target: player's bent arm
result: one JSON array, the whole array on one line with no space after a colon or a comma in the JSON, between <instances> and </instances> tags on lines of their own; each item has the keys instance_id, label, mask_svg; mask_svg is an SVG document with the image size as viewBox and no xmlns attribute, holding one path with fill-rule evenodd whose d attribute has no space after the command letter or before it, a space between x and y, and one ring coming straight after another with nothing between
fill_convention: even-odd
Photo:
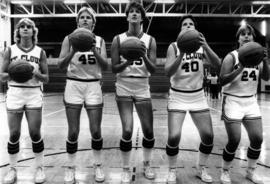
<instances>
[{"instance_id":1,"label":"player's bent arm","mask_svg":"<svg viewBox=\"0 0 270 184\"><path fill-rule=\"evenodd\" d=\"M232 55L230 54L228 54L224 59L221 67L220 76L220 82L222 86L223 86L231 82L242 72L244 67L239 63L236 69L234 69L234 60Z\"/></svg>"},{"instance_id":2,"label":"player's bent arm","mask_svg":"<svg viewBox=\"0 0 270 184\"><path fill-rule=\"evenodd\" d=\"M8 47L8 49L4 52L3 61L0 62L1 63L2 63L0 70L0 80L4 82L10 80L10 78L8 72L7 72L9 64L10 64L10 47Z\"/></svg>"},{"instance_id":3,"label":"player's bent arm","mask_svg":"<svg viewBox=\"0 0 270 184\"><path fill-rule=\"evenodd\" d=\"M96 47L95 47L92 49L95 56L98 62L103 70L106 70L108 66L107 56L105 43L104 39L102 39L101 44L101 51L100 55L99 53L96 49Z\"/></svg>"},{"instance_id":4,"label":"player's bent arm","mask_svg":"<svg viewBox=\"0 0 270 184\"><path fill-rule=\"evenodd\" d=\"M266 81L268 81L270 78L270 73L269 60L268 55L266 50L265 52L266 54L264 58L263 59L263 65L261 74L261 78Z\"/></svg>"},{"instance_id":5,"label":"player's bent arm","mask_svg":"<svg viewBox=\"0 0 270 184\"><path fill-rule=\"evenodd\" d=\"M69 40L68 36L66 36L63 41L61 48L61 52L60 52L58 64L60 69L65 70L68 66L71 60L74 55L75 51L72 49L71 49L69 44Z\"/></svg>"},{"instance_id":6,"label":"player's bent arm","mask_svg":"<svg viewBox=\"0 0 270 184\"><path fill-rule=\"evenodd\" d=\"M172 44L170 44L169 49L168 47L167 53L165 65L165 74L169 77L176 73L181 62L184 54L183 52L180 52L180 54L177 58L176 55L176 54Z\"/></svg>"},{"instance_id":7,"label":"player's bent arm","mask_svg":"<svg viewBox=\"0 0 270 184\"><path fill-rule=\"evenodd\" d=\"M151 41L152 39L151 44L149 50L149 54L147 57L147 52L143 57L146 67L150 73L154 73L156 69L156 42L154 38L152 37Z\"/></svg>"},{"instance_id":8,"label":"player's bent arm","mask_svg":"<svg viewBox=\"0 0 270 184\"><path fill-rule=\"evenodd\" d=\"M40 72L35 70L33 72L34 77L35 77L40 81L44 83L48 83L49 81L48 66L47 62L47 58L44 49L41 54L40 65Z\"/></svg>"},{"instance_id":9,"label":"player's bent arm","mask_svg":"<svg viewBox=\"0 0 270 184\"><path fill-rule=\"evenodd\" d=\"M120 60L119 50L119 46L117 40L117 36L115 36L112 43L111 48L111 55L112 67L112 71L113 73L117 73L122 72L128 65L129 67L130 62L129 61L121 63Z\"/></svg>"}]
</instances>

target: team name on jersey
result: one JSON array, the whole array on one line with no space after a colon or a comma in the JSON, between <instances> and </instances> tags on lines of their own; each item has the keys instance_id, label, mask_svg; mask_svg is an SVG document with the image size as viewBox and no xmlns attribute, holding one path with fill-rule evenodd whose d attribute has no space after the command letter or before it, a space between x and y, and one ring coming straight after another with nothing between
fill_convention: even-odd
<instances>
[{"instance_id":1,"label":"team name on jersey","mask_svg":"<svg viewBox=\"0 0 270 184\"><path fill-rule=\"evenodd\" d=\"M30 62L39 63L40 61L40 59L34 56L25 55L21 55L21 58L18 58L18 56L16 56L12 58L11 57L11 61L17 60L18 59L22 59L28 61L26 62Z\"/></svg>"},{"instance_id":2,"label":"team name on jersey","mask_svg":"<svg viewBox=\"0 0 270 184\"><path fill-rule=\"evenodd\" d=\"M198 59L202 60L203 58L203 54L201 53L192 53L188 54L185 54L184 58L182 59L187 60Z\"/></svg>"}]
</instances>

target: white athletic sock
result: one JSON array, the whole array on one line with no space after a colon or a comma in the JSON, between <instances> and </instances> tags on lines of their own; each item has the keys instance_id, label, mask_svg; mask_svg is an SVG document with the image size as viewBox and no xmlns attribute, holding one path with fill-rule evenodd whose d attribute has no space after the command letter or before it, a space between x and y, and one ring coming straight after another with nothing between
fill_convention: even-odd
<instances>
[{"instance_id":1,"label":"white athletic sock","mask_svg":"<svg viewBox=\"0 0 270 184\"><path fill-rule=\"evenodd\" d=\"M39 153L35 153L35 167L37 168L38 167L42 167L43 165L44 155L43 151Z\"/></svg>"}]
</instances>

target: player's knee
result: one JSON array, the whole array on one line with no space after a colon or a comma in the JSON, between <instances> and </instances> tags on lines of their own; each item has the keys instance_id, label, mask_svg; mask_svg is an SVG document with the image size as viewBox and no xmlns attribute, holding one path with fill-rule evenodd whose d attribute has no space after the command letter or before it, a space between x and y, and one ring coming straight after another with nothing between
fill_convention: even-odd
<instances>
[{"instance_id":1,"label":"player's knee","mask_svg":"<svg viewBox=\"0 0 270 184\"><path fill-rule=\"evenodd\" d=\"M101 132L99 131L94 131L90 134L92 134L92 138L96 140L101 139Z\"/></svg>"},{"instance_id":2,"label":"player's knee","mask_svg":"<svg viewBox=\"0 0 270 184\"><path fill-rule=\"evenodd\" d=\"M20 138L20 134L21 136L20 131L12 131L10 134L9 140L11 141L9 142L17 142Z\"/></svg>"},{"instance_id":3,"label":"player's knee","mask_svg":"<svg viewBox=\"0 0 270 184\"><path fill-rule=\"evenodd\" d=\"M101 138L97 139L92 138L92 149L95 150L101 150L103 146L103 138L99 137Z\"/></svg>"},{"instance_id":4,"label":"player's knee","mask_svg":"<svg viewBox=\"0 0 270 184\"><path fill-rule=\"evenodd\" d=\"M75 141L67 140L66 143L66 149L67 153L72 154L77 152L78 148L78 144L77 140Z\"/></svg>"},{"instance_id":5,"label":"player's knee","mask_svg":"<svg viewBox=\"0 0 270 184\"><path fill-rule=\"evenodd\" d=\"M155 138L150 139L143 137L142 144L143 147L145 148L149 148L149 149L154 147L155 139Z\"/></svg>"},{"instance_id":6,"label":"player's knee","mask_svg":"<svg viewBox=\"0 0 270 184\"><path fill-rule=\"evenodd\" d=\"M152 139L154 136L153 129L149 128L148 127L145 131L144 129L144 136L148 139Z\"/></svg>"},{"instance_id":7,"label":"player's knee","mask_svg":"<svg viewBox=\"0 0 270 184\"><path fill-rule=\"evenodd\" d=\"M41 137L40 133L34 132L30 132L30 136L32 141L34 142L38 142L41 138Z\"/></svg>"},{"instance_id":8,"label":"player's knee","mask_svg":"<svg viewBox=\"0 0 270 184\"><path fill-rule=\"evenodd\" d=\"M176 146L175 147L168 144L166 146L166 154L169 156L174 156L178 154L179 152L179 146L178 145Z\"/></svg>"},{"instance_id":9,"label":"player's knee","mask_svg":"<svg viewBox=\"0 0 270 184\"><path fill-rule=\"evenodd\" d=\"M247 152L247 157L251 159L255 159L255 160L259 158L261 150L260 148L258 149L253 148L250 146L249 145Z\"/></svg>"},{"instance_id":10,"label":"player's knee","mask_svg":"<svg viewBox=\"0 0 270 184\"><path fill-rule=\"evenodd\" d=\"M173 147L175 147L179 145L180 137L180 135L176 135L174 136L169 136L168 140L168 144Z\"/></svg>"},{"instance_id":11,"label":"player's knee","mask_svg":"<svg viewBox=\"0 0 270 184\"><path fill-rule=\"evenodd\" d=\"M125 140L130 140L132 137L132 133L133 133L131 129L126 129L123 131L122 138Z\"/></svg>"},{"instance_id":12,"label":"player's knee","mask_svg":"<svg viewBox=\"0 0 270 184\"><path fill-rule=\"evenodd\" d=\"M227 161L228 162L232 161L234 158L235 154L235 150L233 151L228 150L228 147L226 146L223 151L223 160Z\"/></svg>"},{"instance_id":13,"label":"player's knee","mask_svg":"<svg viewBox=\"0 0 270 184\"><path fill-rule=\"evenodd\" d=\"M9 141L7 145L7 149L9 154L15 154L19 152L20 148L20 144L19 140L15 142Z\"/></svg>"},{"instance_id":14,"label":"player's knee","mask_svg":"<svg viewBox=\"0 0 270 184\"><path fill-rule=\"evenodd\" d=\"M32 148L34 153L39 153L43 151L44 149L44 143L43 139L39 139L39 140L35 142L35 141L32 140Z\"/></svg>"},{"instance_id":15,"label":"player's knee","mask_svg":"<svg viewBox=\"0 0 270 184\"><path fill-rule=\"evenodd\" d=\"M213 144L213 140L214 138L213 133L212 133L208 132L210 133L205 133L203 137L202 136L202 141L204 144L209 145Z\"/></svg>"},{"instance_id":16,"label":"player's knee","mask_svg":"<svg viewBox=\"0 0 270 184\"><path fill-rule=\"evenodd\" d=\"M69 133L68 138L69 141L72 142L76 142L78 138L78 133L74 131L75 132Z\"/></svg>"},{"instance_id":17,"label":"player's knee","mask_svg":"<svg viewBox=\"0 0 270 184\"><path fill-rule=\"evenodd\" d=\"M263 141L263 139L262 135L255 135L257 136L252 136L254 137L250 138L250 143L252 147L252 148L259 149L261 148L261 145Z\"/></svg>"},{"instance_id":18,"label":"player's knee","mask_svg":"<svg viewBox=\"0 0 270 184\"><path fill-rule=\"evenodd\" d=\"M122 138L120 141L120 150L124 152L126 152L131 151L132 147L132 140L131 139L127 140Z\"/></svg>"},{"instance_id":19,"label":"player's knee","mask_svg":"<svg viewBox=\"0 0 270 184\"><path fill-rule=\"evenodd\" d=\"M199 151L205 154L210 154L213 148L213 144L212 143L210 144L206 144L202 142L201 142L199 147Z\"/></svg>"}]
</instances>

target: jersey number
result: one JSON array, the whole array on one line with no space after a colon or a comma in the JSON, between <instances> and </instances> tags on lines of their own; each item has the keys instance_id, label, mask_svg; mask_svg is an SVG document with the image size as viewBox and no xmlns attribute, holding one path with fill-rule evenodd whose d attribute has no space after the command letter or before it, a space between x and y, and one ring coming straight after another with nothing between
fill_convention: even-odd
<instances>
[{"instance_id":1,"label":"jersey number","mask_svg":"<svg viewBox=\"0 0 270 184\"><path fill-rule=\"evenodd\" d=\"M96 62L96 58L91 55L84 55L84 54L80 56L78 60L83 64L95 64Z\"/></svg>"},{"instance_id":2,"label":"jersey number","mask_svg":"<svg viewBox=\"0 0 270 184\"><path fill-rule=\"evenodd\" d=\"M137 59L139 60L135 60L131 63L129 64L132 65L142 65L143 63L143 59L141 58Z\"/></svg>"},{"instance_id":3,"label":"jersey number","mask_svg":"<svg viewBox=\"0 0 270 184\"><path fill-rule=\"evenodd\" d=\"M182 65L182 69L186 72L190 72L190 70L193 72L195 72L199 70L199 63L197 61L193 61L189 63L184 63L186 64Z\"/></svg>"},{"instance_id":4,"label":"jersey number","mask_svg":"<svg viewBox=\"0 0 270 184\"><path fill-rule=\"evenodd\" d=\"M252 78L254 82L255 81L256 81L257 78L256 75L255 71L253 70L249 75L248 71L243 71L243 75L242 76L241 81L248 81L249 78Z\"/></svg>"}]
</instances>

